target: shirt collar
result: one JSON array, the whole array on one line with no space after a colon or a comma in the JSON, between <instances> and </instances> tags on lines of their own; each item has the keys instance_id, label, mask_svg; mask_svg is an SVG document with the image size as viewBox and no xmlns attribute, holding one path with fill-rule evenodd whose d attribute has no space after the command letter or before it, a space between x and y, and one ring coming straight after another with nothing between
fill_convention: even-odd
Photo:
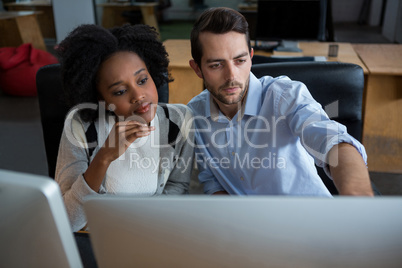
<instances>
[{"instance_id":1,"label":"shirt collar","mask_svg":"<svg viewBox=\"0 0 402 268\"><path fill-rule=\"evenodd\" d=\"M262 87L261 83L258 78L254 77L256 76L250 72L250 78L249 87L248 91L247 98L245 101L245 106L244 113L245 115L254 116L258 115L261 108L262 98Z\"/></svg>"}]
</instances>

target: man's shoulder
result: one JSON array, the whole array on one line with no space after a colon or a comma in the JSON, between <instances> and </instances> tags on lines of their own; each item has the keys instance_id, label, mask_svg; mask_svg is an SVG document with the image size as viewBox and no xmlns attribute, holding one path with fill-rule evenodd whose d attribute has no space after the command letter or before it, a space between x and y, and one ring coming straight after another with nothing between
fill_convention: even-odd
<instances>
[{"instance_id":1,"label":"man's shoulder","mask_svg":"<svg viewBox=\"0 0 402 268\"><path fill-rule=\"evenodd\" d=\"M306 88L302 82L294 80L285 75L275 77L267 76L260 77L258 80L261 85L262 90L262 94L264 95L273 93L276 96L280 96L287 93L293 94L294 93L302 88Z\"/></svg>"},{"instance_id":2,"label":"man's shoulder","mask_svg":"<svg viewBox=\"0 0 402 268\"><path fill-rule=\"evenodd\" d=\"M194 113L198 113L205 110L205 106L209 96L209 92L206 89L192 99L187 105Z\"/></svg>"}]
</instances>

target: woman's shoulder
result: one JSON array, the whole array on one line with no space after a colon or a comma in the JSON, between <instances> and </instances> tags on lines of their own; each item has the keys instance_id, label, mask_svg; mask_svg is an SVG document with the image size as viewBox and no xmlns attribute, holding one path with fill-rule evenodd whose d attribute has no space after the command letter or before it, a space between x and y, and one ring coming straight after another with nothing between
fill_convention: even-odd
<instances>
[{"instance_id":1,"label":"woman's shoulder","mask_svg":"<svg viewBox=\"0 0 402 268\"><path fill-rule=\"evenodd\" d=\"M172 121L182 121L189 120L193 115L191 109L187 106L183 104L167 104L163 103L165 104L159 104L158 107L157 112L159 117L162 116Z\"/></svg>"},{"instance_id":2,"label":"woman's shoulder","mask_svg":"<svg viewBox=\"0 0 402 268\"><path fill-rule=\"evenodd\" d=\"M73 132L79 131L79 132L83 131L86 132L88 128L89 128L91 124L97 124L98 122L98 118L97 118L93 121L84 121L79 112L70 111L67 115L65 120L64 127L65 129L70 127Z\"/></svg>"}]
</instances>

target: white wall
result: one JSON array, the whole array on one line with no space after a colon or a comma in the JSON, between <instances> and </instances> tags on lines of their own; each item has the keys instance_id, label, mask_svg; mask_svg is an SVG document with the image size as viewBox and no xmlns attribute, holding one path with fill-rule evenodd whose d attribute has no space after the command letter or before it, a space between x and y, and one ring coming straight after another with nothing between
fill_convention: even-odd
<instances>
[{"instance_id":1,"label":"white wall","mask_svg":"<svg viewBox=\"0 0 402 268\"><path fill-rule=\"evenodd\" d=\"M361 11L365 0L332 0L332 14L334 23L341 22L358 22ZM369 13L367 19L368 25L376 26L380 25L381 14L382 4L384 0L370 0Z\"/></svg>"},{"instance_id":2,"label":"white wall","mask_svg":"<svg viewBox=\"0 0 402 268\"><path fill-rule=\"evenodd\" d=\"M60 43L73 29L79 25L84 24L95 24L95 17L93 4L92 0L53 0L52 3L55 21L56 39L57 43Z\"/></svg>"},{"instance_id":3,"label":"white wall","mask_svg":"<svg viewBox=\"0 0 402 268\"><path fill-rule=\"evenodd\" d=\"M333 21L336 22L355 22L358 20L361 8L363 4L364 0L332 0L332 9Z\"/></svg>"}]
</instances>

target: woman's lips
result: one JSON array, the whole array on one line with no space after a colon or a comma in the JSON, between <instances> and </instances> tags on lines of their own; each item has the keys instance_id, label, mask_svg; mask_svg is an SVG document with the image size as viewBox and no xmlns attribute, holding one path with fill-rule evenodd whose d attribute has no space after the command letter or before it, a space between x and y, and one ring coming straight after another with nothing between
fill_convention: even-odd
<instances>
[{"instance_id":1,"label":"woman's lips","mask_svg":"<svg viewBox=\"0 0 402 268\"><path fill-rule=\"evenodd\" d=\"M139 108L135 110L135 114L136 113L142 114L148 112L150 108L150 103L142 103Z\"/></svg>"}]
</instances>

